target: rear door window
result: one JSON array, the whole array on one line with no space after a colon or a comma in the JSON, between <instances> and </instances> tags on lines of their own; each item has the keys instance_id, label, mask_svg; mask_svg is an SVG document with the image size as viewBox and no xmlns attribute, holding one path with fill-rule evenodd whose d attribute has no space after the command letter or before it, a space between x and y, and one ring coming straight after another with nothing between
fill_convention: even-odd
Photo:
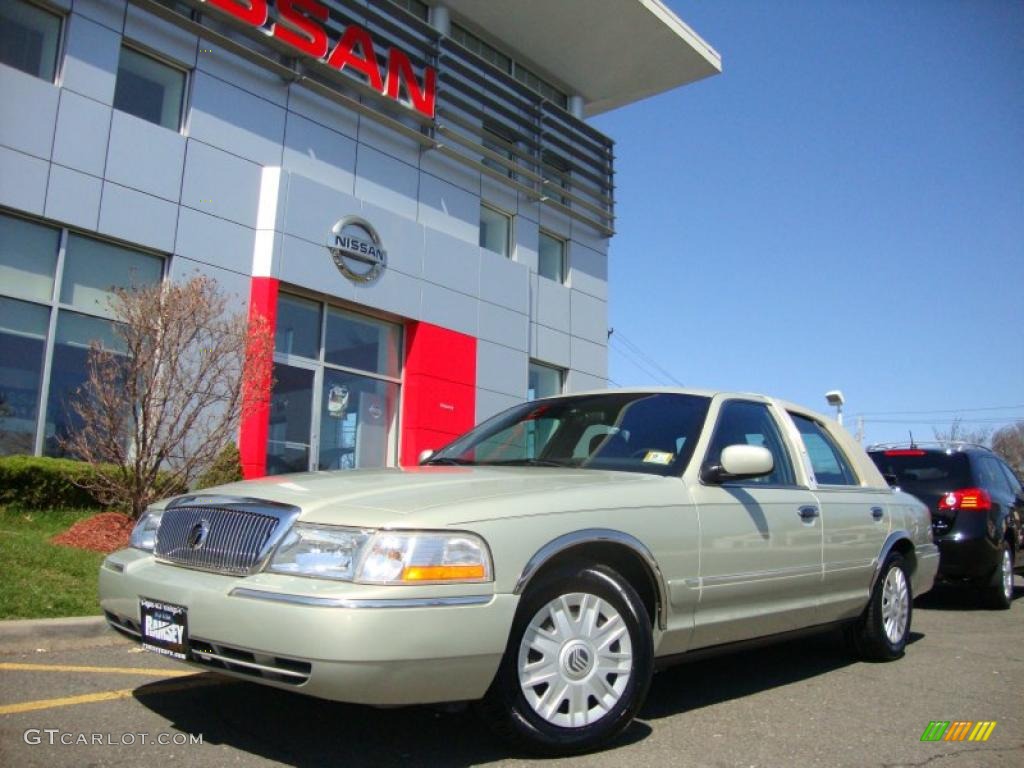
<instances>
[{"instance_id":1,"label":"rear door window","mask_svg":"<svg viewBox=\"0 0 1024 768\"><path fill-rule=\"evenodd\" d=\"M813 420L798 414L790 413L807 450L817 482L824 485L858 485L858 479L848 459L823 426Z\"/></svg>"}]
</instances>

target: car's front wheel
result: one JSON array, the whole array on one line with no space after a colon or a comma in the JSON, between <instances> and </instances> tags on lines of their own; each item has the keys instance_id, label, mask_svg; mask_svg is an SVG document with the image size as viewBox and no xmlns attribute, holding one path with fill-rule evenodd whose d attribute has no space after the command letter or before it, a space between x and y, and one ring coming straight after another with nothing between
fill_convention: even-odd
<instances>
[{"instance_id":1,"label":"car's front wheel","mask_svg":"<svg viewBox=\"0 0 1024 768\"><path fill-rule=\"evenodd\" d=\"M592 750L613 738L629 725L645 698L653 671L652 632L647 612L635 589L615 571L603 566L581 564L553 572L527 591L520 605L501 666L481 709L490 726L498 733L531 750L552 755L566 755Z\"/></svg>"},{"instance_id":2,"label":"car's front wheel","mask_svg":"<svg viewBox=\"0 0 1024 768\"><path fill-rule=\"evenodd\" d=\"M885 561L879 577L872 591L869 603L861 617L849 629L849 638L856 653L862 658L873 661L890 661L902 656L909 637L912 613L912 596L909 576L903 556L895 552L890 554Z\"/></svg>"}]
</instances>

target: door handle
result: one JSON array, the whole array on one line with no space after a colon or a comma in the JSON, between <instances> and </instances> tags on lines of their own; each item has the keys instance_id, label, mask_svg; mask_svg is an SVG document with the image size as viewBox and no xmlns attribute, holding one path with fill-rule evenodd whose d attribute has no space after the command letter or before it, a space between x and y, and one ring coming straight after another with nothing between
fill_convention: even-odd
<instances>
[{"instance_id":1,"label":"door handle","mask_svg":"<svg viewBox=\"0 0 1024 768\"><path fill-rule=\"evenodd\" d=\"M883 508L879 507L871 507L871 515L875 521L880 520L884 517L884 512Z\"/></svg>"},{"instance_id":2,"label":"door handle","mask_svg":"<svg viewBox=\"0 0 1024 768\"><path fill-rule=\"evenodd\" d=\"M799 508L798 513L802 520L806 521L810 521L819 516L819 511L817 507L813 506L804 506Z\"/></svg>"}]
</instances>

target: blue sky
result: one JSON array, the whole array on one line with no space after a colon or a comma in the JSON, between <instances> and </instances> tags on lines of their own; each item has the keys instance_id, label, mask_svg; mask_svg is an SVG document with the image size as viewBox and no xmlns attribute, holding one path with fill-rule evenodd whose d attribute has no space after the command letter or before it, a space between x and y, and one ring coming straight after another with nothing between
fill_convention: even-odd
<instances>
[{"instance_id":1,"label":"blue sky","mask_svg":"<svg viewBox=\"0 0 1024 768\"><path fill-rule=\"evenodd\" d=\"M684 384L771 393L830 413L823 393L838 387L845 393L847 427L863 412L866 440L933 439L932 425L945 429L959 412L967 427L993 427L1024 416L1024 1L833 2L822 0L666 0L675 12L723 55L723 74L593 119L593 124L616 140L617 228L610 255L611 326L610 377L619 385L672 382L626 346L630 341Z\"/></svg>"}]
</instances>

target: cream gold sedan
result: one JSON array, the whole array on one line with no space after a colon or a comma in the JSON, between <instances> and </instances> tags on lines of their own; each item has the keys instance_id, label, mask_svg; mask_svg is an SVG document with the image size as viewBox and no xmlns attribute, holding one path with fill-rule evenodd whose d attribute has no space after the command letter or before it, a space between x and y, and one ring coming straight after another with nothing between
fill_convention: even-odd
<instances>
[{"instance_id":1,"label":"cream gold sedan","mask_svg":"<svg viewBox=\"0 0 1024 768\"><path fill-rule=\"evenodd\" d=\"M111 625L159 653L249 680L328 699L374 705L476 701L496 731L538 751L560 755L594 749L624 730L643 703L655 666L694 651L762 638L774 639L794 630L842 625L859 656L880 661L901 657L910 631L913 597L931 588L938 564L927 508L912 497L890 488L860 447L836 423L803 408L759 395L661 389L594 392L524 403L493 417L414 468L298 474L238 483L154 505L137 524L130 548L107 557L100 571L101 604Z\"/></svg>"}]
</instances>

